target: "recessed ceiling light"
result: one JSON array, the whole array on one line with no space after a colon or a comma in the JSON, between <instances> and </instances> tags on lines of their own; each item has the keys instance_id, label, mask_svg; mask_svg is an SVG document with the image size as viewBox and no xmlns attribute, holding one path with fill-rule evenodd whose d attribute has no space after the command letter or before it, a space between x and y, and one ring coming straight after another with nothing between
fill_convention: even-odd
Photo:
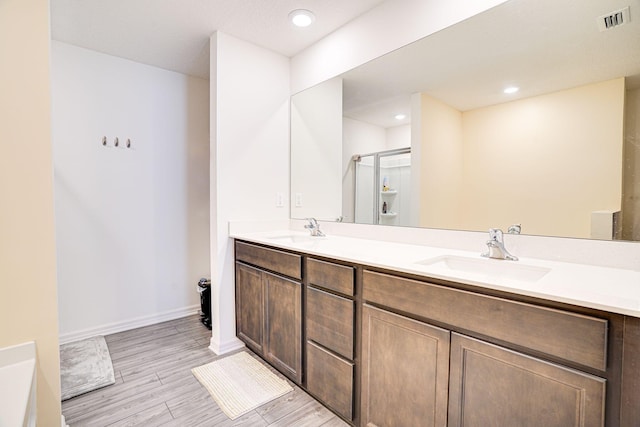
<instances>
[{"instance_id":1,"label":"recessed ceiling light","mask_svg":"<svg viewBox=\"0 0 640 427\"><path fill-rule=\"evenodd\" d=\"M311 11L303 9L293 10L289 15L289 19L295 26L302 27L306 27L312 24L315 20L315 15Z\"/></svg>"},{"instance_id":2,"label":"recessed ceiling light","mask_svg":"<svg viewBox=\"0 0 640 427\"><path fill-rule=\"evenodd\" d=\"M407 115L399 113L401 114L397 114L393 117L398 120L402 120L406 118L406 116Z\"/></svg>"},{"instance_id":3,"label":"recessed ceiling light","mask_svg":"<svg viewBox=\"0 0 640 427\"><path fill-rule=\"evenodd\" d=\"M511 94L515 93L519 91L519 88L514 86L509 87L505 88L503 92L506 94Z\"/></svg>"}]
</instances>

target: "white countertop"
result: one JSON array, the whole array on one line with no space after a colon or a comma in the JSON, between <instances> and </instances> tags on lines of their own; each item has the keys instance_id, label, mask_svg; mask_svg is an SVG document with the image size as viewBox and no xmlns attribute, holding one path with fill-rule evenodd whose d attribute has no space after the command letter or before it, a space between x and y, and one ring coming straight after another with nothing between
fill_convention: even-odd
<instances>
[{"instance_id":1,"label":"white countertop","mask_svg":"<svg viewBox=\"0 0 640 427\"><path fill-rule=\"evenodd\" d=\"M35 398L35 377L36 353L34 341L19 345L0 349L0 426L28 426L35 425L35 406L33 402Z\"/></svg>"},{"instance_id":2,"label":"white countertop","mask_svg":"<svg viewBox=\"0 0 640 427\"><path fill-rule=\"evenodd\" d=\"M428 277L458 282L471 285L616 313L640 317L640 271L561 262L530 258L521 258L517 261L494 260L481 257L480 253L426 246L330 235L326 237L315 238L309 237L309 233L282 229L257 232L236 231L230 233L230 237L289 250ZM439 257L448 257L454 261L461 260L463 265L471 268L454 269L448 268L441 262L437 262ZM525 277L528 270L533 273L534 278Z\"/></svg>"}]
</instances>

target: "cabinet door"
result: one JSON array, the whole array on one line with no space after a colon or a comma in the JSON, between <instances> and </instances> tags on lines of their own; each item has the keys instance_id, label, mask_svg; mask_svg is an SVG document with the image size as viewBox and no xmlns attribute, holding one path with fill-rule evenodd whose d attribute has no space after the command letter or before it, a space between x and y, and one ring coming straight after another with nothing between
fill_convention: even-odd
<instances>
[{"instance_id":1,"label":"cabinet door","mask_svg":"<svg viewBox=\"0 0 640 427\"><path fill-rule=\"evenodd\" d=\"M365 305L363 310L362 365L362 426L373 427L415 427L446 426L450 335L449 331Z\"/></svg>"},{"instance_id":2,"label":"cabinet door","mask_svg":"<svg viewBox=\"0 0 640 427\"><path fill-rule=\"evenodd\" d=\"M265 285L266 334L265 357L283 373L299 384L302 379L302 369L301 308L302 303L301 296L301 283L270 274L271 273L263 273Z\"/></svg>"},{"instance_id":3,"label":"cabinet door","mask_svg":"<svg viewBox=\"0 0 640 427\"><path fill-rule=\"evenodd\" d=\"M255 268L240 263L236 263L236 317L237 335L242 340L252 349L258 353L263 355L264 312L264 293L262 277L262 272Z\"/></svg>"},{"instance_id":4,"label":"cabinet door","mask_svg":"<svg viewBox=\"0 0 640 427\"><path fill-rule=\"evenodd\" d=\"M449 426L481 427L502 426L535 427L541 426L550 427L602 427L604 423L604 412L606 380L481 341L453 333L451 343L451 369L449 405Z\"/></svg>"}]
</instances>

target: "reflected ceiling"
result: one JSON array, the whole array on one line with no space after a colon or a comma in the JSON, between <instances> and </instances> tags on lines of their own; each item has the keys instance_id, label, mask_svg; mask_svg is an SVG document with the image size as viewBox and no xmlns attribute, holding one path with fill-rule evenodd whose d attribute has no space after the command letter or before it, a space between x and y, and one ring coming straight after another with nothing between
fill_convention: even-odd
<instances>
[{"instance_id":1,"label":"reflected ceiling","mask_svg":"<svg viewBox=\"0 0 640 427\"><path fill-rule=\"evenodd\" d=\"M398 111L410 111L410 94L418 92L425 92L462 111L624 76L633 76L627 80L627 87L640 87L640 3L632 0L562 0L519 1L512 0L373 61L344 74L344 116L385 127L398 125L390 117ZM631 23L600 32L598 26L599 17L630 5ZM502 90L511 84L522 88L517 94L506 96Z\"/></svg>"}]
</instances>

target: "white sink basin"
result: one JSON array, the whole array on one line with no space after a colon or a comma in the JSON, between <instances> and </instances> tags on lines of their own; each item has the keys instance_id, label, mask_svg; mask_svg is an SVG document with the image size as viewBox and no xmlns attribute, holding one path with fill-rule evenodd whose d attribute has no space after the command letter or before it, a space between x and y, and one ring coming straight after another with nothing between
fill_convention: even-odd
<instances>
[{"instance_id":1,"label":"white sink basin","mask_svg":"<svg viewBox=\"0 0 640 427\"><path fill-rule=\"evenodd\" d=\"M481 275L493 279L504 279L517 280L529 282L536 282L552 270L548 268L523 264L518 261L512 261L483 258L475 258L459 256L452 256L446 255L419 261L415 263L427 266L450 273L471 273L477 275Z\"/></svg>"},{"instance_id":2,"label":"white sink basin","mask_svg":"<svg viewBox=\"0 0 640 427\"><path fill-rule=\"evenodd\" d=\"M297 234L280 234L282 235L277 235L265 237L269 240L285 243L294 243L292 244L301 243L308 243L324 239L327 237L316 236Z\"/></svg>"}]
</instances>

